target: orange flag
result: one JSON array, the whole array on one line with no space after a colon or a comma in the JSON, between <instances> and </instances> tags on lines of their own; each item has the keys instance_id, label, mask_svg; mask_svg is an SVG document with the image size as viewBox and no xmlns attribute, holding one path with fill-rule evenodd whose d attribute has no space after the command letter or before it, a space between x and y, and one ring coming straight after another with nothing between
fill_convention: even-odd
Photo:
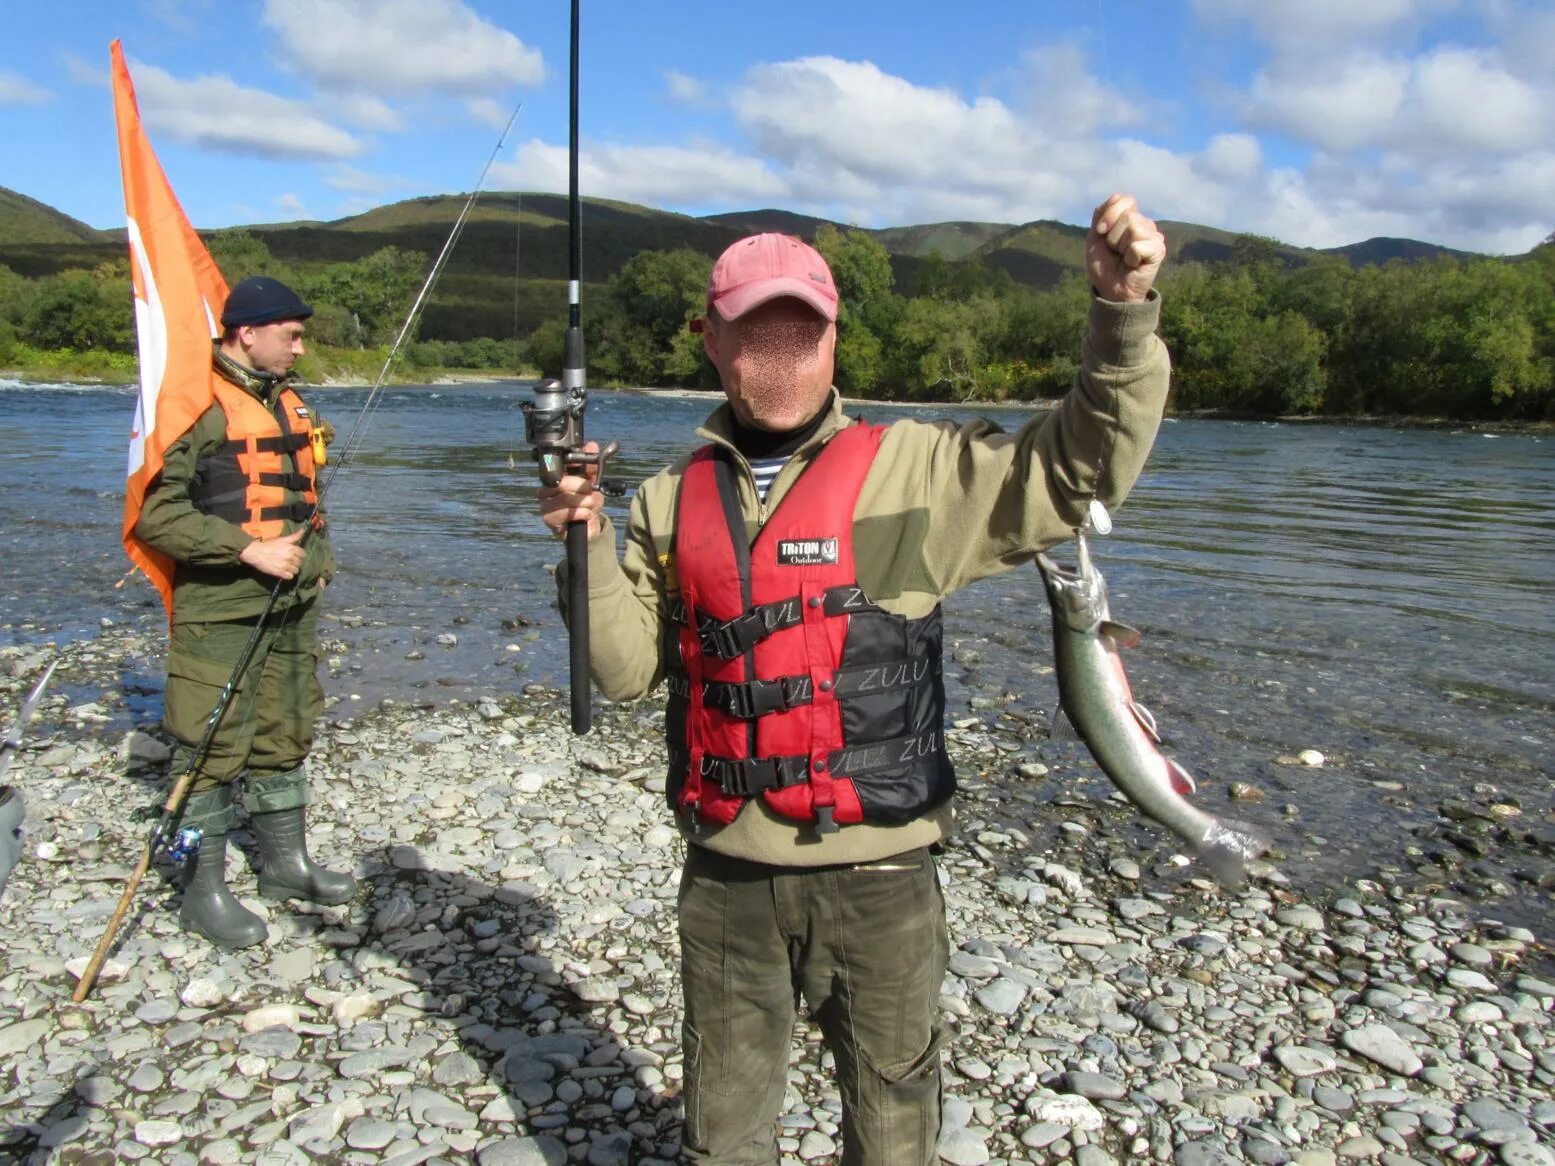
<instances>
[{"instance_id":1,"label":"orange flag","mask_svg":"<svg viewBox=\"0 0 1555 1166\"><path fill-rule=\"evenodd\" d=\"M217 319L229 290L218 268L182 210L143 130L132 84L119 41L111 43L114 102L128 231L139 356L139 390L129 447L123 537L127 555L157 587L171 620L173 560L140 542L133 534L149 484L162 467L165 448L187 431L212 402L212 341L218 334Z\"/></svg>"}]
</instances>

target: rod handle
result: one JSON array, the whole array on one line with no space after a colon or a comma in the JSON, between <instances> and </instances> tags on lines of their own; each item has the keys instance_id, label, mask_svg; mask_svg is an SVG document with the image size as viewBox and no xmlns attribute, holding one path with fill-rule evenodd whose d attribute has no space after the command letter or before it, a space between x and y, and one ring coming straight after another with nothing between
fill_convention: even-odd
<instances>
[{"instance_id":1,"label":"rod handle","mask_svg":"<svg viewBox=\"0 0 1555 1166\"><path fill-rule=\"evenodd\" d=\"M569 676L571 701L571 725L574 735L584 735L590 731L592 719L590 672L588 549L589 534L587 520L568 523L566 534L568 573Z\"/></svg>"}]
</instances>

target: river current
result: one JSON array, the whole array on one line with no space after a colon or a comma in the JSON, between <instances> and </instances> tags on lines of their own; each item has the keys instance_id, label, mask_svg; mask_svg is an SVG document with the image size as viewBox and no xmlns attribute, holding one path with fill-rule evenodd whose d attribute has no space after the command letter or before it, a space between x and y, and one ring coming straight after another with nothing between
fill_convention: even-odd
<instances>
[{"instance_id":1,"label":"river current","mask_svg":"<svg viewBox=\"0 0 1555 1166\"><path fill-rule=\"evenodd\" d=\"M1093 553L1110 586L1114 616L1146 633L1126 658L1136 697L1153 710L1169 752L1197 775L1205 808L1251 820L1273 834L1294 878L1338 878L1406 865L1452 799L1507 806L1517 828L1555 832L1550 756L1555 700L1555 444L1536 434L1167 419L1145 474ZM565 636L554 610L550 569L560 549L542 531L520 409L527 384L386 389L358 433L357 451L327 500L342 573L328 594L325 636L344 664L325 684L338 709L369 708L381 700L437 702L565 681ZM143 579L127 580L119 533L131 390L0 383L0 419L11 436L0 454L0 644L92 637L105 619L160 630L163 617ZM1023 567L959 593L946 604L947 680L954 718L1001 708L1041 724L1056 705L1047 608L1035 570ZM588 414L589 436L622 443L611 473L632 487L688 448L712 399L595 391ZM1550 935L1548 894L1526 880L1528 864L1552 865L1535 847L1480 856L1505 883L1508 914ZM312 405L348 434L367 393L334 388L309 393ZM144 661L145 675L128 675L130 722L158 715L160 676ZM974 416L976 408L862 408L871 418ZM1232 805L1226 790L1236 781L1259 787L1265 799ZM1032 755L1073 758L1074 744L1044 743ZM1013 429L1025 414L1001 408L985 414ZM1326 757L1317 768L1287 762L1309 748ZM624 518L626 498L609 503Z\"/></svg>"}]
</instances>

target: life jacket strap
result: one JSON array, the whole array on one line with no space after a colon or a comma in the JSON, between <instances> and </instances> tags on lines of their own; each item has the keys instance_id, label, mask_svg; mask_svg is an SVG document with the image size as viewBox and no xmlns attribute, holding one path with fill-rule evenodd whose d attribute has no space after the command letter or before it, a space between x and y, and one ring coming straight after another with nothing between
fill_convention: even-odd
<instances>
[{"instance_id":1,"label":"life jacket strap","mask_svg":"<svg viewBox=\"0 0 1555 1166\"><path fill-rule=\"evenodd\" d=\"M771 634L803 623L803 599L795 595L756 606L737 616L722 620L702 612L696 612L696 631L704 654L726 660L740 657ZM879 609L855 583L827 588L822 597L824 615L835 616ZM683 601L677 597L669 603L667 615L673 622L683 625L687 622L687 610Z\"/></svg>"},{"instance_id":2,"label":"life jacket strap","mask_svg":"<svg viewBox=\"0 0 1555 1166\"><path fill-rule=\"evenodd\" d=\"M262 521L272 521L278 519L288 519L298 522L305 522L313 515L315 508L313 504L306 502L296 502L261 508L258 518Z\"/></svg>"},{"instance_id":3,"label":"life jacket strap","mask_svg":"<svg viewBox=\"0 0 1555 1166\"><path fill-rule=\"evenodd\" d=\"M277 486L297 492L306 492L312 490L314 486L313 479L304 474L292 472L262 472L257 475L258 485Z\"/></svg>"},{"instance_id":4,"label":"life jacket strap","mask_svg":"<svg viewBox=\"0 0 1555 1166\"><path fill-rule=\"evenodd\" d=\"M766 790L778 789L802 783L808 779L808 760L803 754L754 759L735 759L704 756L701 765L701 775L704 782L714 783L728 796L753 797ZM680 750L670 750L671 765L685 769L690 763L690 755Z\"/></svg>"},{"instance_id":5,"label":"life jacket strap","mask_svg":"<svg viewBox=\"0 0 1555 1166\"><path fill-rule=\"evenodd\" d=\"M249 439L229 439L217 451L222 454L245 453L250 451L250 441L255 452L279 453L295 453L311 445L310 437L306 431L288 434L256 437Z\"/></svg>"},{"instance_id":6,"label":"life jacket strap","mask_svg":"<svg viewBox=\"0 0 1555 1166\"><path fill-rule=\"evenodd\" d=\"M750 797L770 789L786 788L809 780L810 757L797 754L753 759L737 759L703 755L700 770L702 781L716 783L727 796ZM944 732L937 727L920 734L848 746L830 753L825 770L834 781L879 771L911 766L926 758L936 756L944 750ZM671 769L683 771L690 766L690 753L673 748L668 751Z\"/></svg>"},{"instance_id":7,"label":"life jacket strap","mask_svg":"<svg viewBox=\"0 0 1555 1166\"><path fill-rule=\"evenodd\" d=\"M733 717L750 720L772 713L784 711L810 703L813 699L813 685L810 676L801 674L769 680L756 680L739 683L709 682L704 692L704 704Z\"/></svg>"}]
</instances>

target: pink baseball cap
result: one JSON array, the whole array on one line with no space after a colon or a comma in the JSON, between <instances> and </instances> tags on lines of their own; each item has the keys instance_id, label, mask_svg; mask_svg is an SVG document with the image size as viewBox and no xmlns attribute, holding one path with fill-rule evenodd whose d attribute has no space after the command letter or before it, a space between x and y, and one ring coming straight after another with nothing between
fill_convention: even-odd
<instances>
[{"instance_id":1,"label":"pink baseball cap","mask_svg":"<svg viewBox=\"0 0 1555 1166\"><path fill-rule=\"evenodd\" d=\"M788 296L802 300L829 321L836 321L839 296L828 264L814 248L795 237L778 233L763 233L738 240L724 251L713 267L708 286L707 305L726 320L737 319L758 306L776 298Z\"/></svg>"}]
</instances>

